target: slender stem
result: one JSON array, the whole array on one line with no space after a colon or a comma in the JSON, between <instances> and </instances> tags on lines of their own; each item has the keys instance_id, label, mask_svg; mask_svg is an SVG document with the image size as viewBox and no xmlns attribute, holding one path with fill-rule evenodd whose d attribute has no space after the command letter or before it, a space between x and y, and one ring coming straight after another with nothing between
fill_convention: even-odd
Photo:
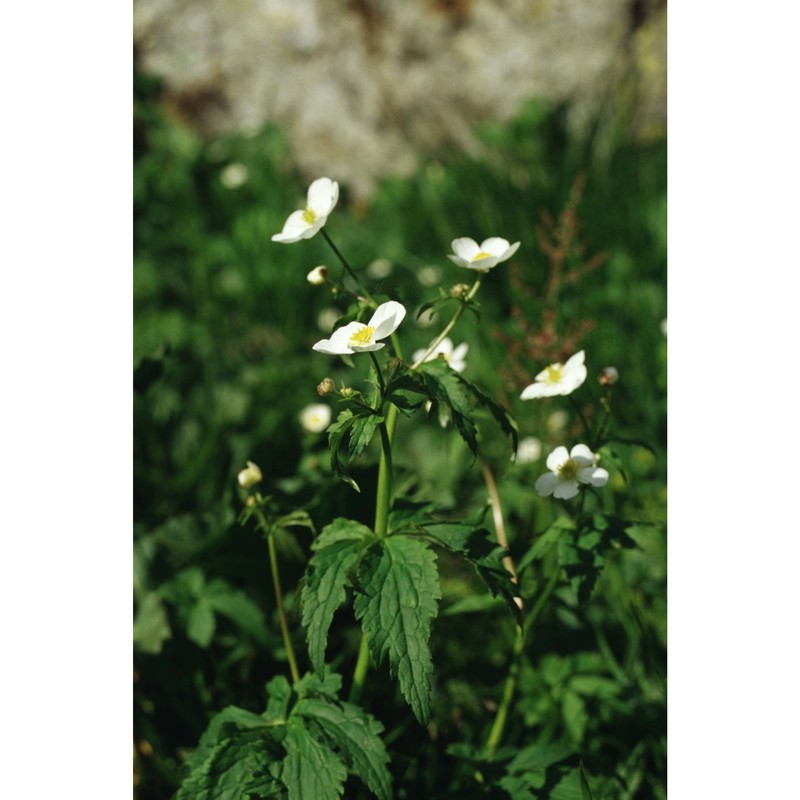
<instances>
[{"instance_id":1,"label":"slender stem","mask_svg":"<svg viewBox=\"0 0 800 800\"><path fill-rule=\"evenodd\" d=\"M363 690L365 680L369 665L369 652L367 639L366 635L362 633L362 637L350 692L348 699L350 703L359 704Z\"/></svg>"},{"instance_id":2,"label":"slender stem","mask_svg":"<svg viewBox=\"0 0 800 800\"><path fill-rule=\"evenodd\" d=\"M583 425L585 431L588 436L590 431L590 427L584 415L582 410L579 405L575 399L572 395L568 395L569 400L575 409Z\"/></svg>"},{"instance_id":3,"label":"slender stem","mask_svg":"<svg viewBox=\"0 0 800 800\"><path fill-rule=\"evenodd\" d=\"M381 404L385 400L386 392L386 388L381 368L373 351L368 351L370 357L375 367L379 383L381 396L380 399Z\"/></svg>"},{"instance_id":4,"label":"slender stem","mask_svg":"<svg viewBox=\"0 0 800 800\"><path fill-rule=\"evenodd\" d=\"M335 244L323 226L321 233L340 261L345 269L353 279L366 299L371 303L373 307L376 305L375 301L363 285L341 252Z\"/></svg>"},{"instance_id":5,"label":"slender stem","mask_svg":"<svg viewBox=\"0 0 800 800\"><path fill-rule=\"evenodd\" d=\"M267 535L271 571L277 606L284 645L286 650L292 679L295 683L301 680L294 651L290 636L284 605L278 568L277 554L275 544L274 535L260 509L256 513L263 529Z\"/></svg>"},{"instance_id":6,"label":"slender stem","mask_svg":"<svg viewBox=\"0 0 800 800\"><path fill-rule=\"evenodd\" d=\"M491 504L495 529L498 542L506 551L510 549L504 521L501 502L495 479L488 463L481 458L481 467L489 495ZM518 577L513 559L510 553L503 558L503 565L511 575L514 584L519 585ZM513 599L519 608L523 609L522 597L518 596Z\"/></svg>"},{"instance_id":7,"label":"slender stem","mask_svg":"<svg viewBox=\"0 0 800 800\"><path fill-rule=\"evenodd\" d=\"M512 661L504 684L502 698L486 743L487 749L491 755L498 745L502 737L515 691L524 653L525 644L533 624L538 617L558 583L561 573L560 565L553 573L549 582L537 599L536 603L526 617L522 625L517 627L517 632L513 652Z\"/></svg>"},{"instance_id":8,"label":"slender stem","mask_svg":"<svg viewBox=\"0 0 800 800\"><path fill-rule=\"evenodd\" d=\"M606 432L611 415L611 404L612 392L610 389L605 397L601 398L600 402L604 410L604 415L598 427L597 433L591 447L593 452L600 444Z\"/></svg>"},{"instance_id":9,"label":"slender stem","mask_svg":"<svg viewBox=\"0 0 800 800\"><path fill-rule=\"evenodd\" d=\"M440 334L434 340L422 356L411 365L411 369L417 369L435 350L448 334L460 317L466 308L468 303L476 294L480 286L482 278L480 273L475 282L450 321Z\"/></svg>"}]
</instances>

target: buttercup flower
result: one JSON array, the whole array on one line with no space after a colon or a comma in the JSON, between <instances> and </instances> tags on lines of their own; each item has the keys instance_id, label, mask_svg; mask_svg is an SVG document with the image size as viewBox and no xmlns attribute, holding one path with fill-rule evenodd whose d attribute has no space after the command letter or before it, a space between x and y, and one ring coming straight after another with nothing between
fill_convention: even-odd
<instances>
[{"instance_id":1,"label":"buttercup flower","mask_svg":"<svg viewBox=\"0 0 800 800\"><path fill-rule=\"evenodd\" d=\"M398 328L406 313L404 306L396 301L389 301L379 306L368 323L352 322L337 330L332 334L330 339L324 339L316 343L313 347L314 351L337 355L341 355L379 350L385 346L384 342L378 341L388 337Z\"/></svg>"},{"instance_id":2,"label":"buttercup flower","mask_svg":"<svg viewBox=\"0 0 800 800\"><path fill-rule=\"evenodd\" d=\"M587 376L587 370L584 363L586 353L582 350L575 354L564 364L557 362L547 367L535 377L535 382L524 389L520 399L525 400L558 395L568 395L582 384Z\"/></svg>"},{"instance_id":3,"label":"buttercup flower","mask_svg":"<svg viewBox=\"0 0 800 800\"><path fill-rule=\"evenodd\" d=\"M569 451L563 446L559 446L547 456L546 465L550 472L539 477L535 484L535 489L539 495L544 497L551 495L559 499L568 499L578 495L581 484L589 484L596 487L606 485L609 476L606 470L595 466L598 457L584 444L577 444Z\"/></svg>"},{"instance_id":4,"label":"buttercup flower","mask_svg":"<svg viewBox=\"0 0 800 800\"><path fill-rule=\"evenodd\" d=\"M292 243L313 237L325 224L328 216L337 204L339 193L338 183L326 177L315 180L308 189L306 208L293 212L288 218L281 233L272 236L272 241L284 243Z\"/></svg>"},{"instance_id":5,"label":"buttercup flower","mask_svg":"<svg viewBox=\"0 0 800 800\"><path fill-rule=\"evenodd\" d=\"M507 240L497 237L493 237L483 241L479 246L475 240L468 238L460 238L453 241L451 245L455 255L449 255L450 260L459 266L482 272L486 272L498 264L510 258L520 246L520 241L510 245Z\"/></svg>"},{"instance_id":6,"label":"buttercup flower","mask_svg":"<svg viewBox=\"0 0 800 800\"><path fill-rule=\"evenodd\" d=\"M237 478L240 487L247 489L262 481L262 474L260 469L257 464L248 460L246 468L239 472Z\"/></svg>"},{"instance_id":7,"label":"buttercup flower","mask_svg":"<svg viewBox=\"0 0 800 800\"><path fill-rule=\"evenodd\" d=\"M304 430L311 433L320 433L326 430L330 424L331 418L331 410L329 406L324 404L310 404L303 409L299 415L300 422Z\"/></svg>"},{"instance_id":8,"label":"buttercup flower","mask_svg":"<svg viewBox=\"0 0 800 800\"><path fill-rule=\"evenodd\" d=\"M453 343L447 336L430 354L424 361L431 361L441 356L455 372L462 372L466 365L465 357L468 351L468 343L463 343L454 349ZM416 350L412 357L412 362L416 363L425 355L427 348Z\"/></svg>"}]
</instances>

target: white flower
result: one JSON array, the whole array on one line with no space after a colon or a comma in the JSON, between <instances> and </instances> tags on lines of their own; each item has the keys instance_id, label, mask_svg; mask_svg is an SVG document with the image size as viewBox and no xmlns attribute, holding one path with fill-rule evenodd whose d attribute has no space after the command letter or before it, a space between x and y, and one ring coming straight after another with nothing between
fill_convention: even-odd
<instances>
[{"instance_id":1,"label":"white flower","mask_svg":"<svg viewBox=\"0 0 800 800\"><path fill-rule=\"evenodd\" d=\"M316 343L312 348L316 351L336 355L342 355L363 352L374 351L383 348L385 343L378 341L388 337L398 328L406 313L404 306L396 301L389 301L379 306L368 323L352 322L337 330L332 334L330 339L324 339Z\"/></svg>"},{"instance_id":2,"label":"white flower","mask_svg":"<svg viewBox=\"0 0 800 800\"><path fill-rule=\"evenodd\" d=\"M384 257L379 257L371 262L366 269L367 274L372 278L379 280L389 276L393 269L393 265L391 261Z\"/></svg>"},{"instance_id":3,"label":"white flower","mask_svg":"<svg viewBox=\"0 0 800 800\"><path fill-rule=\"evenodd\" d=\"M587 370L584 364L585 354L583 350L575 354L564 364L557 362L547 367L535 377L535 382L524 389L520 399L524 400L559 395L568 395L582 384L587 376Z\"/></svg>"},{"instance_id":4,"label":"white flower","mask_svg":"<svg viewBox=\"0 0 800 800\"><path fill-rule=\"evenodd\" d=\"M299 415L300 422L304 430L308 432L317 434L326 430L330 424L331 420L331 410L329 406L324 404L310 404L303 409Z\"/></svg>"},{"instance_id":5,"label":"white flower","mask_svg":"<svg viewBox=\"0 0 800 800\"><path fill-rule=\"evenodd\" d=\"M609 475L606 470L595 466L598 457L583 443L574 446L570 452L563 446L559 446L547 456L546 465L550 472L538 477L534 488L541 497L552 495L559 499L568 499L578 495L581 483L598 487L603 486L607 483Z\"/></svg>"},{"instance_id":6,"label":"white flower","mask_svg":"<svg viewBox=\"0 0 800 800\"><path fill-rule=\"evenodd\" d=\"M519 441L518 447L516 453L516 463L521 464L532 463L536 461L540 458L542 449L542 442L536 437L526 437Z\"/></svg>"},{"instance_id":7,"label":"white flower","mask_svg":"<svg viewBox=\"0 0 800 800\"><path fill-rule=\"evenodd\" d=\"M548 416L545 423L549 432L553 434L560 433L566 426L569 419L568 413L562 409L557 409Z\"/></svg>"},{"instance_id":8,"label":"white flower","mask_svg":"<svg viewBox=\"0 0 800 800\"><path fill-rule=\"evenodd\" d=\"M460 238L453 241L451 245L455 255L449 255L450 260L459 266L484 272L489 270L498 264L510 258L520 246L520 241L510 245L508 241L498 237L493 237L483 241L479 246L475 240L468 238Z\"/></svg>"},{"instance_id":9,"label":"white flower","mask_svg":"<svg viewBox=\"0 0 800 800\"><path fill-rule=\"evenodd\" d=\"M313 237L325 224L328 216L337 204L339 193L338 183L324 176L314 181L308 189L306 208L293 212L288 218L281 233L272 236L272 241L284 243L292 243Z\"/></svg>"},{"instance_id":10,"label":"white flower","mask_svg":"<svg viewBox=\"0 0 800 800\"><path fill-rule=\"evenodd\" d=\"M466 365L465 357L468 351L468 343L463 343L454 349L453 343L447 336L441 342L423 361L431 361L441 356L455 372L462 372ZM412 362L417 363L425 354L428 348L424 348L415 351L412 357Z\"/></svg>"},{"instance_id":11,"label":"white flower","mask_svg":"<svg viewBox=\"0 0 800 800\"><path fill-rule=\"evenodd\" d=\"M326 284L326 282L329 270L327 266L323 265L319 265L309 272L306 277L307 281L311 284L317 286Z\"/></svg>"},{"instance_id":12,"label":"white flower","mask_svg":"<svg viewBox=\"0 0 800 800\"><path fill-rule=\"evenodd\" d=\"M260 469L257 464L248 460L246 468L239 472L237 478L239 484L242 488L247 489L258 483L262 480L262 474Z\"/></svg>"}]
</instances>

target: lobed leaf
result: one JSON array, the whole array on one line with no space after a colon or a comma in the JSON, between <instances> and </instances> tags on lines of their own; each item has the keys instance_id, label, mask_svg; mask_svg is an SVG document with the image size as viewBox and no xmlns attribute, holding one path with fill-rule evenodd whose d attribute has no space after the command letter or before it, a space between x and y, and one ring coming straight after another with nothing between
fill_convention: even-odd
<instances>
[{"instance_id":1,"label":"lobed leaf","mask_svg":"<svg viewBox=\"0 0 800 800\"><path fill-rule=\"evenodd\" d=\"M433 668L428 642L431 621L437 612L437 602L441 596L434 554L421 538L396 535L378 541L367 550L361 560L357 573L357 592L354 603L356 617L361 621L374 660L379 664L388 653L391 675L398 678L401 691L421 724L427 724L430 715L431 679Z\"/></svg>"},{"instance_id":2,"label":"lobed leaf","mask_svg":"<svg viewBox=\"0 0 800 800\"><path fill-rule=\"evenodd\" d=\"M331 749L314 738L299 719L291 718L287 724L286 737L282 740L287 754L280 771L280 779L288 791L288 800L337 800L342 796L347 775L345 766Z\"/></svg>"},{"instance_id":3,"label":"lobed leaf","mask_svg":"<svg viewBox=\"0 0 800 800\"><path fill-rule=\"evenodd\" d=\"M360 777L379 800L391 800L391 776L387 768L389 756L380 737L383 727L376 719L357 706L345 702L333 703L318 699L304 699L297 703L295 713L314 721L329 740L338 750L347 765Z\"/></svg>"}]
</instances>

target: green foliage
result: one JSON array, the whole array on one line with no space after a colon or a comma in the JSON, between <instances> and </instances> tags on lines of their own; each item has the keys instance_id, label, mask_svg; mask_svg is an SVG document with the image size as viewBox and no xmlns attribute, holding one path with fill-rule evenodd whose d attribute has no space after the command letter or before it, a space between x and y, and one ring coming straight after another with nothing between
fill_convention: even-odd
<instances>
[{"instance_id":1,"label":"green foliage","mask_svg":"<svg viewBox=\"0 0 800 800\"><path fill-rule=\"evenodd\" d=\"M358 775L380 800L391 800L391 786L387 765L389 759L380 737L383 727L373 717L354 705L337 700L341 678L329 673L323 680L307 675L292 689L284 678L275 678L267 685L268 709L260 715L231 706L214 717L195 751L187 761L190 771L181 786L175 800L232 800L240 798L287 797L292 800L314 797L335 799L342 796L348 773Z\"/></svg>"},{"instance_id":2,"label":"green foliage","mask_svg":"<svg viewBox=\"0 0 800 800\"><path fill-rule=\"evenodd\" d=\"M337 420L328 428L331 457L331 464L333 472L353 487L356 491L360 491L359 487L349 474L350 465L368 446L379 425L386 419L370 409L355 414L347 408L339 413Z\"/></svg>"},{"instance_id":3,"label":"green foliage","mask_svg":"<svg viewBox=\"0 0 800 800\"><path fill-rule=\"evenodd\" d=\"M358 568L358 589L354 602L355 615L362 623L372 656L379 665L388 654L391 675L398 678L401 691L421 724L429 721L433 666L428 643L431 621L437 612L437 602L441 596L434 554L421 539L402 535L394 535L375 543L365 553Z\"/></svg>"}]
</instances>

